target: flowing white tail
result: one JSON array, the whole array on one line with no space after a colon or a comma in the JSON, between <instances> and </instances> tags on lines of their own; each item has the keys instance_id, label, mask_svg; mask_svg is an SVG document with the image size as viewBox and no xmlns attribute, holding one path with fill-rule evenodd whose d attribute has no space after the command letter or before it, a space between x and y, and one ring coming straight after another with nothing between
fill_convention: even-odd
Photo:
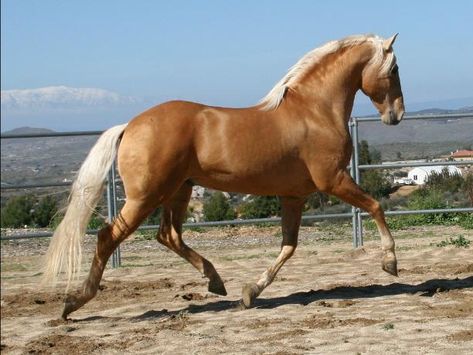
<instances>
[{"instance_id":1,"label":"flowing white tail","mask_svg":"<svg viewBox=\"0 0 473 355\"><path fill-rule=\"evenodd\" d=\"M105 180L117 153L119 140L127 124L123 124L111 128L103 133L89 153L82 165L73 184L69 198L69 203L64 218L54 232L46 257L43 280L49 283L55 283L59 274L65 271L67 282L67 288L69 288L71 281L80 274L81 262L81 237L85 235L87 226L93 211L102 195Z\"/></svg>"}]
</instances>

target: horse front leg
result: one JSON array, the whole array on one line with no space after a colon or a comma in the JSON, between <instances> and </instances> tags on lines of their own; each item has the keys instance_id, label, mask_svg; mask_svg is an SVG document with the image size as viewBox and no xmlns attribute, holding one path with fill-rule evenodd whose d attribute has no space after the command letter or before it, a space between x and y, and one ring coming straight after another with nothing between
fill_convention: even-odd
<instances>
[{"instance_id":1,"label":"horse front leg","mask_svg":"<svg viewBox=\"0 0 473 355\"><path fill-rule=\"evenodd\" d=\"M398 276L397 263L395 252L395 243L390 232L385 220L384 212L378 201L365 192L356 184L348 173L342 172L340 176L336 179L336 183L327 192L356 207L358 207L368 212L374 219L381 237L381 245L383 253L382 264L382 269L391 275Z\"/></svg>"},{"instance_id":2,"label":"horse front leg","mask_svg":"<svg viewBox=\"0 0 473 355\"><path fill-rule=\"evenodd\" d=\"M242 295L242 305L246 308L251 307L255 299L261 294L264 289L272 283L279 270L290 257L294 254L297 244L298 234L301 220L302 210L306 199L298 197L282 197L281 200L282 224L282 229L283 239L281 247L281 251L275 262L264 272L256 283L247 284L243 286Z\"/></svg>"}]
</instances>

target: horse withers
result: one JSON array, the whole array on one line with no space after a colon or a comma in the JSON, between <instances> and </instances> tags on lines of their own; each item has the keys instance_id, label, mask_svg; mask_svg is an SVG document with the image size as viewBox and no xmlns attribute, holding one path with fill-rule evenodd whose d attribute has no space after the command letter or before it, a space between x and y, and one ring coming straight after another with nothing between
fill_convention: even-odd
<instances>
[{"instance_id":1,"label":"horse withers","mask_svg":"<svg viewBox=\"0 0 473 355\"><path fill-rule=\"evenodd\" d=\"M394 242L386 223L381 205L358 186L346 171L352 152L352 145L348 124L356 92L361 89L371 100L380 113L382 121L389 125L398 124L404 115L404 107L397 64L392 45L396 36L386 39L371 35L359 35L333 41L311 51L301 58L257 105L247 108L224 108L183 101L166 102L142 113L128 123L107 130L92 149L79 171L71 190L69 205L62 221L55 231L48 250L45 278L54 281L60 273L66 272L68 284L80 273L81 257L81 238L84 234L93 209L101 197L108 170L116 157L126 196L126 202L116 219L99 231L96 250L88 277L80 289L67 295L63 315L64 319L95 296L107 261L115 248L139 227L140 223L158 206L162 206L162 218L157 240L188 261L209 279L208 291L226 296L224 283L212 264L182 241L182 225L194 184L218 190L260 195L276 195L280 197L283 237L281 251L275 262L263 273L257 282L243 286L242 304L249 308L255 299L274 279L278 271L295 251L303 206L307 196L316 191L327 193L369 212L376 222L381 238L383 270L397 276L397 265Z\"/></svg>"}]
</instances>

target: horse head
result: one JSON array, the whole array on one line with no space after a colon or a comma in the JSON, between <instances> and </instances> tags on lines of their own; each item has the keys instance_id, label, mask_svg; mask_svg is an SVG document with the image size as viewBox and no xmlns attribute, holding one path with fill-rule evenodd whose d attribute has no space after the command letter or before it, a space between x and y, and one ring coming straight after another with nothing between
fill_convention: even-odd
<instances>
[{"instance_id":1,"label":"horse head","mask_svg":"<svg viewBox=\"0 0 473 355\"><path fill-rule=\"evenodd\" d=\"M374 54L373 58L362 74L362 83L361 88L364 93L369 96L372 102L379 112L384 123L390 125L396 125L401 121L405 111L399 75L399 70L393 50L393 44L397 36L397 34L383 41L382 46L378 52Z\"/></svg>"}]
</instances>

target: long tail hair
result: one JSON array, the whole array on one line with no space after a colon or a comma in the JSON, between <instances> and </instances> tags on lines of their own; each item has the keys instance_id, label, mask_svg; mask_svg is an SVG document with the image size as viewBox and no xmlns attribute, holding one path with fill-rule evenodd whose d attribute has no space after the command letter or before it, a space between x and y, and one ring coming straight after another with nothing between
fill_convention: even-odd
<instances>
[{"instance_id":1,"label":"long tail hair","mask_svg":"<svg viewBox=\"0 0 473 355\"><path fill-rule=\"evenodd\" d=\"M110 128L102 134L87 156L81 167L73 184L69 198L69 203L64 218L54 232L46 256L46 264L44 268L43 282L50 284L56 282L59 274L65 271L68 289L73 279L79 277L81 265L81 238L85 235L87 226L94 209L102 195L105 180L118 151L119 139L128 124L124 124Z\"/></svg>"}]
</instances>

